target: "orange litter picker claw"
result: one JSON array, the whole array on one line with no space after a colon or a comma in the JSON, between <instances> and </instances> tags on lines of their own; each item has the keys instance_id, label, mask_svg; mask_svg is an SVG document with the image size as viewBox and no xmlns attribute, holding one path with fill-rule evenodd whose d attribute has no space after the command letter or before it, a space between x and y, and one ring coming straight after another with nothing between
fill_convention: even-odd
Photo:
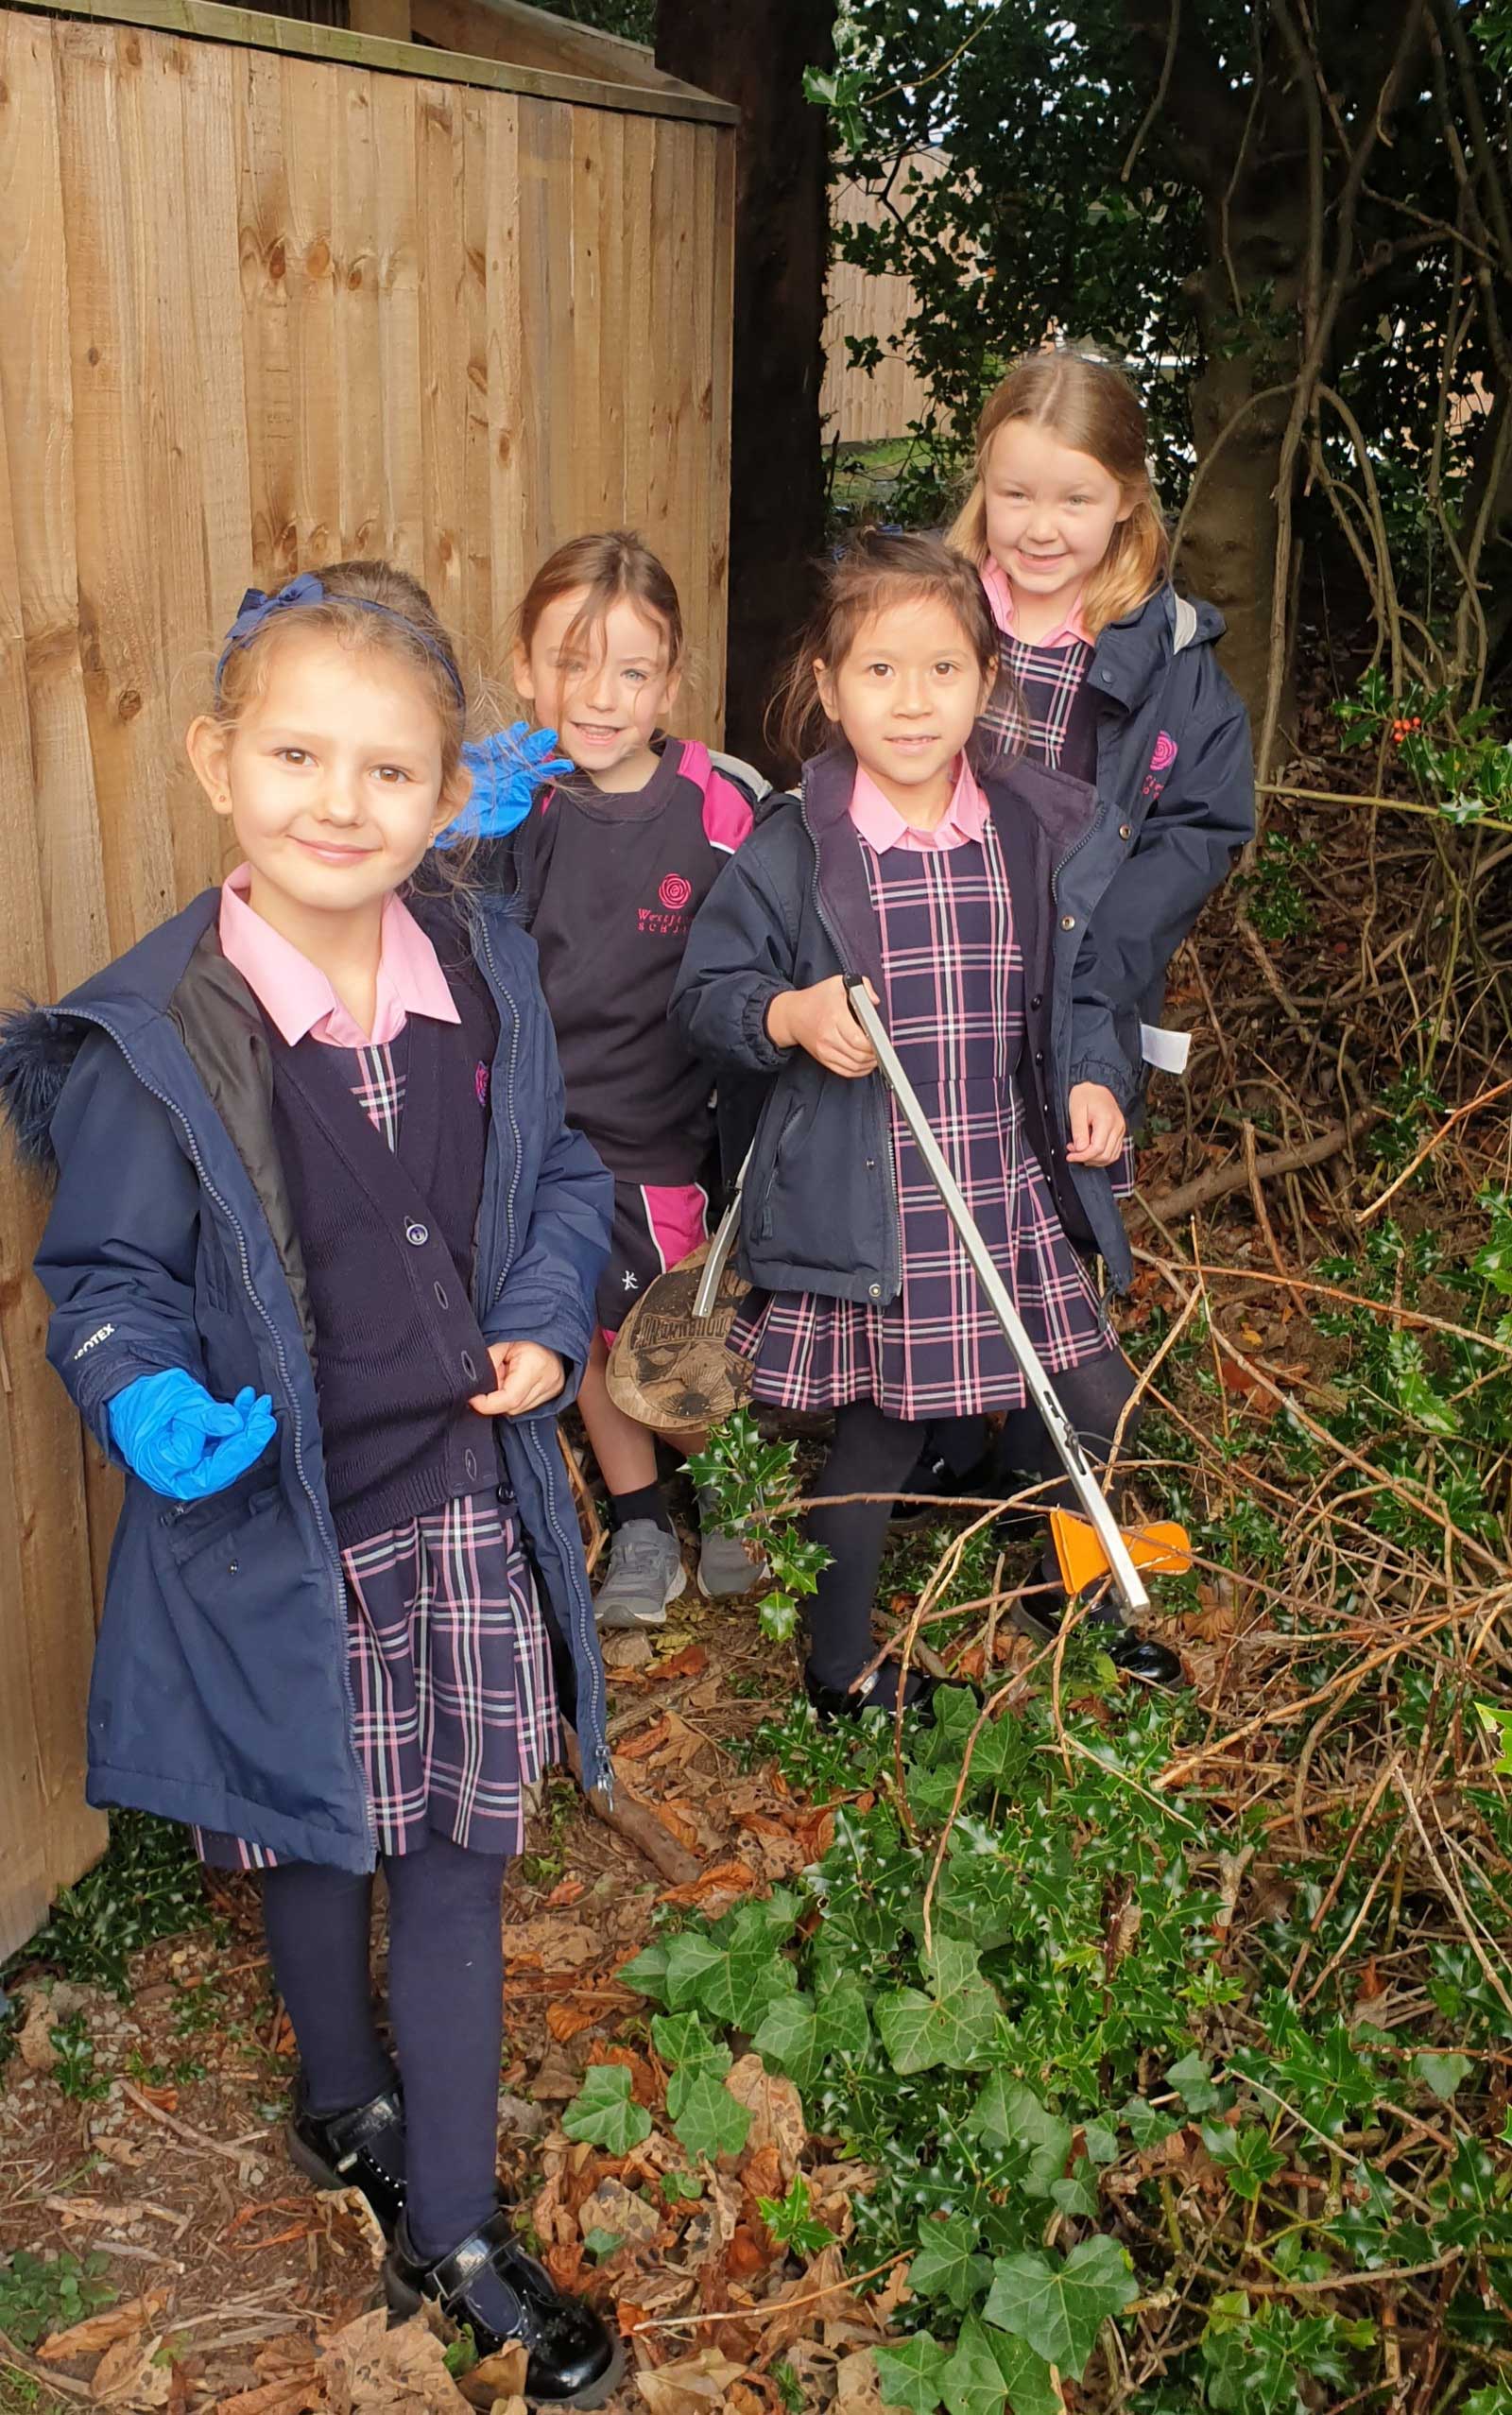
<instances>
[{"instance_id":1,"label":"orange litter picker claw","mask_svg":"<svg viewBox=\"0 0 1512 2415\"><path fill-rule=\"evenodd\" d=\"M1052 1508L1048 1517L1061 1581L1068 1596L1073 1598L1110 1574L1108 1558L1092 1526L1071 1511ZM1124 1531L1124 1539L1134 1565L1156 1574L1186 1574L1193 1566L1193 1553L1187 1531L1176 1522L1163 1522Z\"/></svg>"}]
</instances>

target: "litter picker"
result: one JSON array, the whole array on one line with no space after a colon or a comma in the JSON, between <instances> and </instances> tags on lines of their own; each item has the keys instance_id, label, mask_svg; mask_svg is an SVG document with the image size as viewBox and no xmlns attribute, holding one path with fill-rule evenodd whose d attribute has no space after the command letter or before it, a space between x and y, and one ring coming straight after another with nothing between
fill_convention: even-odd
<instances>
[{"instance_id":1,"label":"litter picker","mask_svg":"<svg viewBox=\"0 0 1512 2415\"><path fill-rule=\"evenodd\" d=\"M1139 1568L1180 1573L1191 1566L1191 1545L1184 1529L1172 1522L1124 1532L1114 1517L1076 1430L1061 1404L925 1116L862 979L847 975L848 1002L876 1056L878 1065L920 1153L1003 1332L1084 1513L1082 1518L1057 1508L1050 1510L1050 1525L1063 1583L1072 1596L1107 1576L1123 1610L1135 1617L1151 1606Z\"/></svg>"}]
</instances>

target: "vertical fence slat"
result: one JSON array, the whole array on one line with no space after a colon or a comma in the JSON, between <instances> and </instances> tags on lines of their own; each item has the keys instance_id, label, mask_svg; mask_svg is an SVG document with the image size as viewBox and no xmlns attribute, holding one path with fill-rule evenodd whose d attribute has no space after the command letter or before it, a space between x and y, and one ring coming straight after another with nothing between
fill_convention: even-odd
<instances>
[{"instance_id":1,"label":"vertical fence slat","mask_svg":"<svg viewBox=\"0 0 1512 2415\"><path fill-rule=\"evenodd\" d=\"M731 133L81 21L0 9L0 1000L71 989L222 869L222 837L181 768L181 732L245 583L270 585L335 551L384 551L425 576L443 616L497 669L521 584L547 547L581 527L629 519L644 527L679 580L694 647L717 664L723 608ZM26 1938L59 1884L77 1875L103 1840L104 1821L83 1803L84 1699L93 1624L120 1484L92 1451L43 1354L46 1304L28 1269L45 1200L0 1144L0 1954Z\"/></svg>"}]
</instances>

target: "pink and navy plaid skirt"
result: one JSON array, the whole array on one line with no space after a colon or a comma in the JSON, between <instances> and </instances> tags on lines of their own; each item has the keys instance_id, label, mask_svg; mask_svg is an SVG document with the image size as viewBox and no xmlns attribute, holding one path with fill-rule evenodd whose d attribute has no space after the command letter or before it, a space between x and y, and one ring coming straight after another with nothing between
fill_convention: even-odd
<instances>
[{"instance_id":1,"label":"pink and navy plaid skirt","mask_svg":"<svg viewBox=\"0 0 1512 2415\"><path fill-rule=\"evenodd\" d=\"M523 1848L526 1797L556 1754L558 1708L548 1641L510 1503L492 1489L456 1498L343 1551L354 1746L365 1775L379 1853L393 1856L421 1848L432 1832L474 1851L509 1856ZM404 1099L404 1052L402 1043L343 1052L352 1060L352 1089L391 1147L396 1141ZM196 1828L196 1848L208 1865L233 1869L271 1868L278 1856L248 1839Z\"/></svg>"},{"instance_id":2,"label":"pink and navy plaid skirt","mask_svg":"<svg viewBox=\"0 0 1512 2415\"><path fill-rule=\"evenodd\" d=\"M864 850L882 944L885 1018L904 1069L1043 1361L1055 1372L1108 1351L1113 1337L1082 1261L1058 1223L1047 1180L1027 1141L1015 1075L1024 1038L1024 980L1002 857L989 823L983 840L945 851ZM813 1412L868 1397L889 1417L918 1422L1023 1406L1024 1383L912 1137L894 1107L890 1123L902 1231L902 1277L900 1297L883 1308L811 1293L765 1295L736 1322L730 1345L753 1361L753 1397L772 1405Z\"/></svg>"}]
</instances>

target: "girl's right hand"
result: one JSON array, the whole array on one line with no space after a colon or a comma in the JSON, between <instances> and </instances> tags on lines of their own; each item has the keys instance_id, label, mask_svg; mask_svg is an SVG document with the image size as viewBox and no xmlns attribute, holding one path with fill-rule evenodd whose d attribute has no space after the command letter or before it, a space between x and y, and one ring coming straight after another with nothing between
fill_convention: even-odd
<instances>
[{"instance_id":1,"label":"girl's right hand","mask_svg":"<svg viewBox=\"0 0 1512 2415\"><path fill-rule=\"evenodd\" d=\"M826 1069L847 1078L860 1078L876 1069L876 1055L850 1009L844 976L837 975L806 988L780 992L772 1001L766 1015L767 1035L778 1047L801 1046ZM869 981L866 983L867 993L873 1005L881 1004Z\"/></svg>"}]
</instances>

